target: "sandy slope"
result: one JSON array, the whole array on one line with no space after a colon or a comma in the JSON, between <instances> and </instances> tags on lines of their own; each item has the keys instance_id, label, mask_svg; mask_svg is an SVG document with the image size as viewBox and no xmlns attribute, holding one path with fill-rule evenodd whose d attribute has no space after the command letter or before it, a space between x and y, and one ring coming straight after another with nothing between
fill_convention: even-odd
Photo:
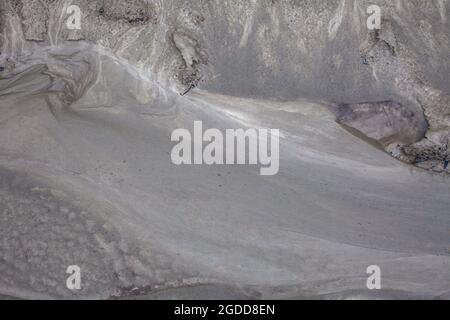
<instances>
[{"instance_id":1,"label":"sandy slope","mask_svg":"<svg viewBox=\"0 0 450 320\"><path fill-rule=\"evenodd\" d=\"M448 297L450 279L449 232L450 185L447 177L434 175L398 162L382 151L353 136L339 126L325 105L307 100L285 103L236 98L199 91L184 97L163 88L128 64L94 47L78 44L38 51L23 61L22 73L0 80L1 111L0 116L0 218L0 293L21 297L109 297L113 295L146 294L172 288L210 284L220 296L297 298L306 296L343 298L392 297ZM204 127L224 128L281 128L280 174L272 177L261 177L256 166L174 166L170 159L170 134L174 128L192 129L194 120L203 120ZM75 294L65 288L66 266L78 263L83 271L83 289ZM383 291L375 293L366 290L366 268L373 264L381 266ZM199 296L212 288L199 286Z\"/></svg>"}]
</instances>

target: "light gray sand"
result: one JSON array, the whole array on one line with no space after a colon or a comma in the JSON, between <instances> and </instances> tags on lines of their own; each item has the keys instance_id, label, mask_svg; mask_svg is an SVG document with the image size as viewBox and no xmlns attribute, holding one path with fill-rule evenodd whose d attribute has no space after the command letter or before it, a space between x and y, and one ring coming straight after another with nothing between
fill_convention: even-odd
<instances>
[{"instance_id":1,"label":"light gray sand","mask_svg":"<svg viewBox=\"0 0 450 320\"><path fill-rule=\"evenodd\" d=\"M134 7L143 1L118 2L100 14L100 1L80 1L85 26L81 33L65 31L62 12L68 1L3 1L1 9L14 2L22 5L1 11L2 52L1 61L6 67L0 80L0 295L28 299L67 298L230 298L329 299L450 298L450 177L431 173L400 162L335 123L334 102L365 102L395 98L414 110L423 110L433 129L447 130L449 37L447 17L450 6L444 0L437 5L422 1L376 1L386 9L388 25L376 40L364 29L365 1L246 2L214 0L205 8L190 2L182 5L176 0L153 1L142 14ZM277 176L262 177L257 166L174 166L170 159L172 131L178 127L192 130L194 120L202 120L205 128L280 128L280 172ZM371 265L381 266L383 291L368 291L366 268ZM66 268L71 265L81 266L82 288L78 292L66 288ZM206 80L184 97L179 95L190 84L198 82L200 74ZM371 61L369 66L362 63L362 57Z\"/></svg>"}]
</instances>

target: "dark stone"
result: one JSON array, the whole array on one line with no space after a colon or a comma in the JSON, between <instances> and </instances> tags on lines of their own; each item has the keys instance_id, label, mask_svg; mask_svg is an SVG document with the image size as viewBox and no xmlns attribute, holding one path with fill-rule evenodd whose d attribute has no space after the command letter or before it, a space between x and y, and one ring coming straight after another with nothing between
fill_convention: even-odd
<instances>
[{"instance_id":1,"label":"dark stone","mask_svg":"<svg viewBox=\"0 0 450 320\"><path fill-rule=\"evenodd\" d=\"M337 122L346 126L357 130L366 136L379 142L385 147L393 143L413 143L421 140L424 136L428 127L424 115L408 106L392 101L381 101L379 102L374 102L355 104L343 104L338 107L337 112Z\"/></svg>"}]
</instances>

